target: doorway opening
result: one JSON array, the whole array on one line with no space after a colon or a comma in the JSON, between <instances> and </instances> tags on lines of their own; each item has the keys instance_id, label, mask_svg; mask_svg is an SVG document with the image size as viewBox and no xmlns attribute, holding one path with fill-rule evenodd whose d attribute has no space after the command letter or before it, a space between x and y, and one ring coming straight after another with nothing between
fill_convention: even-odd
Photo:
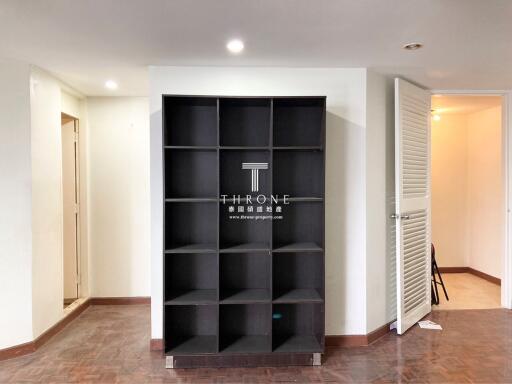
<instances>
[{"instance_id":1,"label":"doorway opening","mask_svg":"<svg viewBox=\"0 0 512 384\"><path fill-rule=\"evenodd\" d=\"M79 196L79 134L79 120L66 114L61 113L62 157L62 179L63 201L63 290L64 294L63 301L63 307L66 308L80 297L80 261Z\"/></svg>"},{"instance_id":2,"label":"doorway opening","mask_svg":"<svg viewBox=\"0 0 512 384\"><path fill-rule=\"evenodd\" d=\"M505 256L506 220L505 212L506 200L503 116L503 97L494 95L444 95L432 95L431 138L431 229L431 238L435 248L435 258L450 300L445 297L443 290L439 287L439 304L431 306L433 310L456 309L484 309L501 307L501 281Z\"/></svg>"}]
</instances>

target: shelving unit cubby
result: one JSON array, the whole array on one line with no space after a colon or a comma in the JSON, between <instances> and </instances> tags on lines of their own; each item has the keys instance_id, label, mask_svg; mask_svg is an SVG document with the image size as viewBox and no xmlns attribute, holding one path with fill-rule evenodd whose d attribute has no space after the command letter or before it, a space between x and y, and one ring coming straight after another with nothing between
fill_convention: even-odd
<instances>
[{"instance_id":1,"label":"shelving unit cubby","mask_svg":"<svg viewBox=\"0 0 512 384\"><path fill-rule=\"evenodd\" d=\"M164 298L166 305L193 304L215 304L217 301L218 280L217 265L217 256L213 253L194 253L186 254L170 254L166 255L165 272L167 284Z\"/></svg>"},{"instance_id":2,"label":"shelving unit cubby","mask_svg":"<svg viewBox=\"0 0 512 384\"><path fill-rule=\"evenodd\" d=\"M220 297L221 303L247 303L270 302L271 296L270 277L271 267L270 262L272 257L267 253L224 253L220 255Z\"/></svg>"},{"instance_id":3,"label":"shelving unit cubby","mask_svg":"<svg viewBox=\"0 0 512 384\"><path fill-rule=\"evenodd\" d=\"M163 95L162 103L163 123L164 252L163 333L164 349L169 367L287 365L309 365L320 360L311 357L324 351L324 263L325 96L272 97L194 96Z\"/></svg>"},{"instance_id":4,"label":"shelving unit cubby","mask_svg":"<svg viewBox=\"0 0 512 384\"><path fill-rule=\"evenodd\" d=\"M164 241L165 252L176 253L195 251L195 252L214 251L218 248L217 243L217 230L218 226L217 221L217 202L201 202L181 201L165 202L165 227L172 230L165 230Z\"/></svg>"},{"instance_id":5,"label":"shelving unit cubby","mask_svg":"<svg viewBox=\"0 0 512 384\"><path fill-rule=\"evenodd\" d=\"M241 304L237 305L233 304L224 305L220 306L220 342L219 349L221 353L241 353L245 354L252 353L261 353L265 352L269 353L272 351L271 338L271 306L269 302L268 304Z\"/></svg>"},{"instance_id":6,"label":"shelving unit cubby","mask_svg":"<svg viewBox=\"0 0 512 384\"><path fill-rule=\"evenodd\" d=\"M165 150L166 172L165 178L166 186L166 198L172 199L189 198L193 198L197 199L204 198L217 198L217 155L216 151L200 149L196 150L188 149L173 149L169 148Z\"/></svg>"}]
</instances>

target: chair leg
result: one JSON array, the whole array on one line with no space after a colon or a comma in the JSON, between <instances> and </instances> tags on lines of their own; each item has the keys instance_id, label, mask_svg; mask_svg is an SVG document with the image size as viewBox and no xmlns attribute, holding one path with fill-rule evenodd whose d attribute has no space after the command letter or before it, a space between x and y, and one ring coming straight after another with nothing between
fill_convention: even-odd
<instances>
[{"instance_id":1,"label":"chair leg","mask_svg":"<svg viewBox=\"0 0 512 384\"><path fill-rule=\"evenodd\" d=\"M438 305L439 305L439 293L437 288L437 284L434 266L434 264L432 264L432 288L433 300L433 304Z\"/></svg>"},{"instance_id":2,"label":"chair leg","mask_svg":"<svg viewBox=\"0 0 512 384\"><path fill-rule=\"evenodd\" d=\"M435 287L436 301L436 305L439 305L440 302L439 297L438 286L437 288L438 283L435 279L435 278L434 276L434 281L435 281L434 285Z\"/></svg>"},{"instance_id":3,"label":"chair leg","mask_svg":"<svg viewBox=\"0 0 512 384\"><path fill-rule=\"evenodd\" d=\"M435 293L434 288L435 283L432 280L431 289L431 304L434 305L438 305L438 300Z\"/></svg>"},{"instance_id":4,"label":"chair leg","mask_svg":"<svg viewBox=\"0 0 512 384\"><path fill-rule=\"evenodd\" d=\"M442 288L447 301L449 301L449 299L446 288L445 287L443 280L436 262L434 259L434 263L435 273L436 271L440 281L440 285L442 286Z\"/></svg>"}]
</instances>

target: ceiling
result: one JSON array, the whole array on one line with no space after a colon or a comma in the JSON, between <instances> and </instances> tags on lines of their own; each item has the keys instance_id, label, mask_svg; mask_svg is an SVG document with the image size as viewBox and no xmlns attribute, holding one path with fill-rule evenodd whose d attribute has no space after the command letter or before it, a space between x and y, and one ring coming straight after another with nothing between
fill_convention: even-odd
<instances>
[{"instance_id":1,"label":"ceiling","mask_svg":"<svg viewBox=\"0 0 512 384\"><path fill-rule=\"evenodd\" d=\"M144 95L148 93L147 65L154 65L352 67L369 67L386 74L400 75L429 88L442 89L512 89L512 0L214 0L0 0L0 56L29 62L44 68L87 95ZM237 36L245 41L246 49L240 56L231 56L225 49L226 40ZM409 42L422 42L425 48L417 51L405 51L400 47ZM107 78L119 82L119 89L113 93L102 86Z\"/></svg>"},{"instance_id":2,"label":"ceiling","mask_svg":"<svg viewBox=\"0 0 512 384\"><path fill-rule=\"evenodd\" d=\"M502 98L499 96L471 96L449 95L433 95L431 105L435 114L443 115L448 114L467 114L476 112L490 108L500 106L502 102Z\"/></svg>"}]
</instances>

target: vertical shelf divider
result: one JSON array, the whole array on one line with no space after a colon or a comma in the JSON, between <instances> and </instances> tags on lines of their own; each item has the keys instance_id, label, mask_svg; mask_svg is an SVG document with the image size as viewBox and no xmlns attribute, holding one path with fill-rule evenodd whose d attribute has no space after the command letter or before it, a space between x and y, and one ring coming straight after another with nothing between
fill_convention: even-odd
<instances>
[{"instance_id":1,"label":"vertical shelf divider","mask_svg":"<svg viewBox=\"0 0 512 384\"><path fill-rule=\"evenodd\" d=\"M216 125L217 141L216 145L217 161L217 173L216 177L217 187L217 214L216 218L217 222L217 239L216 248L217 270L218 279L217 280L217 298L216 302L217 312L217 352L220 352L220 292L221 286L220 263L220 251L219 253L220 245L220 185L220 100L218 97L216 100L217 109L216 120Z\"/></svg>"},{"instance_id":2,"label":"vertical shelf divider","mask_svg":"<svg viewBox=\"0 0 512 384\"><path fill-rule=\"evenodd\" d=\"M273 246L273 218L270 221L270 235L269 246L270 250L269 252L270 264L269 268L270 278L269 276L270 286L269 288L270 292L270 343L271 351L273 348L273 333L272 329L273 323L273 303L272 305L273 297ZM273 186L273 174L274 170L273 163L273 108L274 101L273 97L270 101L270 124L269 135L270 169L270 189L271 207L272 205L272 197L274 189ZM272 207L272 215L274 215L274 207Z\"/></svg>"},{"instance_id":3,"label":"vertical shelf divider","mask_svg":"<svg viewBox=\"0 0 512 384\"><path fill-rule=\"evenodd\" d=\"M162 295L162 302L161 304L163 309L162 313L163 319L162 339L164 347L163 348L163 353L166 354L166 311L165 304L166 296L165 298L166 286L166 257L165 250L166 228L166 175L165 156L165 152L167 129L165 107L165 97L163 94L161 99L162 119L162 144L161 148L162 166L162 205L163 209L162 216L163 220L162 239L162 264L163 268L162 273L163 290Z\"/></svg>"}]
</instances>

